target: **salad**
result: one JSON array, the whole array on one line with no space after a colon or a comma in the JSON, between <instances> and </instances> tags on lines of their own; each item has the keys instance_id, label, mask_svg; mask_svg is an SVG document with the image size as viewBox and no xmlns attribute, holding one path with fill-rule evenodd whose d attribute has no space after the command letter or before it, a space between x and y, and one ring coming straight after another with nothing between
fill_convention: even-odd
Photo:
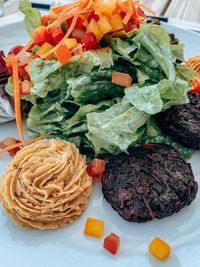
<instances>
[{"instance_id":1,"label":"salad","mask_svg":"<svg viewBox=\"0 0 200 267\"><path fill-rule=\"evenodd\" d=\"M184 147L171 140L171 138L162 133L153 116L158 113L175 105L189 102L187 94L191 87L189 80L193 77L193 70L179 63L184 61L183 52L184 46L180 44L171 45L168 33L161 26L145 23L146 16L142 9L150 10L138 1L104 0L82 0L62 5L52 6L48 15L41 17L39 10L31 7L31 3L27 0L22 0L19 5L19 9L25 14L24 25L29 34L31 39L28 44L17 51L12 51L6 59L7 66L12 74L6 86L6 92L10 95L15 97L15 107L17 123L23 142L19 100L25 100L31 103L31 108L28 114L27 125L27 132L33 138L50 133L50 138L57 137L73 143L79 148L82 153L93 156L109 154L117 154L123 151L127 151L130 146L151 142L171 144L176 147L185 158L190 158L192 150ZM36 126L39 131L30 129Z\"/></svg>"}]
</instances>

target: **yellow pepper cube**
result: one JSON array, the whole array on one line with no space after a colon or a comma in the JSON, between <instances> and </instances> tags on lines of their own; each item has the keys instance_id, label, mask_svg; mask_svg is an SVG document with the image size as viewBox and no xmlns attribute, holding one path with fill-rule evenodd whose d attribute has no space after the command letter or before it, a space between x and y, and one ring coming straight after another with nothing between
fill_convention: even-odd
<instances>
[{"instance_id":1,"label":"yellow pepper cube","mask_svg":"<svg viewBox=\"0 0 200 267\"><path fill-rule=\"evenodd\" d=\"M98 43L102 38L103 36L103 34L100 29L95 19L92 19L88 25L87 30L86 28L86 32L93 32L96 37Z\"/></svg>"},{"instance_id":2,"label":"yellow pepper cube","mask_svg":"<svg viewBox=\"0 0 200 267\"><path fill-rule=\"evenodd\" d=\"M64 41L64 43L68 48L69 49L75 46L76 44L77 46L77 40L74 38L66 38Z\"/></svg>"},{"instance_id":3,"label":"yellow pepper cube","mask_svg":"<svg viewBox=\"0 0 200 267\"><path fill-rule=\"evenodd\" d=\"M101 238L103 236L104 230L104 221L102 220L92 218L88 218L85 226L84 234L92 236L97 238Z\"/></svg>"},{"instance_id":4,"label":"yellow pepper cube","mask_svg":"<svg viewBox=\"0 0 200 267\"><path fill-rule=\"evenodd\" d=\"M102 16L97 23L100 29L100 30L102 33L104 35L112 30L112 26L110 24L108 20L105 16Z\"/></svg>"},{"instance_id":5,"label":"yellow pepper cube","mask_svg":"<svg viewBox=\"0 0 200 267\"><path fill-rule=\"evenodd\" d=\"M162 261L168 258L169 257L171 248L170 247L168 244L158 237L156 237L151 243L149 246L149 252L156 258L161 261Z\"/></svg>"},{"instance_id":6,"label":"yellow pepper cube","mask_svg":"<svg viewBox=\"0 0 200 267\"><path fill-rule=\"evenodd\" d=\"M39 56L43 56L41 55L45 54L53 48L53 47L50 43L46 42L36 51L38 52L34 53ZM50 60L53 58L53 54L51 55L50 55L45 59Z\"/></svg>"},{"instance_id":7,"label":"yellow pepper cube","mask_svg":"<svg viewBox=\"0 0 200 267\"><path fill-rule=\"evenodd\" d=\"M94 0L93 7L94 9L96 14L111 14L114 10L116 7L116 0L96 0L95 2Z\"/></svg>"},{"instance_id":8,"label":"yellow pepper cube","mask_svg":"<svg viewBox=\"0 0 200 267\"><path fill-rule=\"evenodd\" d=\"M119 13L116 13L116 14L112 16L109 22L111 24L112 28L113 33L115 31L123 30L122 29L124 28L123 21L123 20Z\"/></svg>"}]
</instances>

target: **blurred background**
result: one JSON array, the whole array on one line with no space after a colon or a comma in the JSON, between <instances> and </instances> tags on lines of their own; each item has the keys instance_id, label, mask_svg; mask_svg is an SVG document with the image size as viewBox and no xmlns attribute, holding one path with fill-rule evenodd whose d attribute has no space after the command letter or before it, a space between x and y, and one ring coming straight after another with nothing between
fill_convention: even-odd
<instances>
[{"instance_id":1,"label":"blurred background","mask_svg":"<svg viewBox=\"0 0 200 267\"><path fill-rule=\"evenodd\" d=\"M182 24L183 27L195 28L195 29L200 31L200 0L142 0L140 1L151 9L156 12L156 16L163 16L169 19L168 23L178 26ZM20 0L0 0L0 14L1 12L1 4L3 4L3 17L13 14L18 12L18 4ZM32 3L36 5L48 6L53 0L32 0ZM60 0L61 4L62 3L67 1Z\"/></svg>"}]
</instances>

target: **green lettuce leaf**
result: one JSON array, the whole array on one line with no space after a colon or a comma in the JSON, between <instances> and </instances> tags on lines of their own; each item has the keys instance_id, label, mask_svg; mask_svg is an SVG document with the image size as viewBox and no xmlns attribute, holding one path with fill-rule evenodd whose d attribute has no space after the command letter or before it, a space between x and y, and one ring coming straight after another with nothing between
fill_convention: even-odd
<instances>
[{"instance_id":1,"label":"green lettuce leaf","mask_svg":"<svg viewBox=\"0 0 200 267\"><path fill-rule=\"evenodd\" d=\"M32 39L32 37L33 31L37 28L41 26L42 26L41 18L41 14L39 10L35 8L32 8L31 3L29 0L21 0L19 4L19 9L25 16L24 23L26 30L29 34Z\"/></svg>"},{"instance_id":2,"label":"green lettuce leaf","mask_svg":"<svg viewBox=\"0 0 200 267\"><path fill-rule=\"evenodd\" d=\"M94 112L87 114L88 131L90 131L86 135L93 145L95 149L96 154L107 152L108 153L116 154L122 151L126 151L130 145L136 142L140 138L143 133L143 129L140 129L145 123L149 115L139 110L136 108L131 106L129 102L122 102L124 103L115 104L103 112L99 113Z\"/></svg>"}]
</instances>

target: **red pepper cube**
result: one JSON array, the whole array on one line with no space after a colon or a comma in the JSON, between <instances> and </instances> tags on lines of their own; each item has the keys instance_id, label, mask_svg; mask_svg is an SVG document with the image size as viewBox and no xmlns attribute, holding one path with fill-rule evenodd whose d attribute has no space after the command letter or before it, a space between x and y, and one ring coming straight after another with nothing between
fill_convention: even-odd
<instances>
[{"instance_id":1,"label":"red pepper cube","mask_svg":"<svg viewBox=\"0 0 200 267\"><path fill-rule=\"evenodd\" d=\"M113 233L112 233L104 239L104 242L103 247L107 250L112 254L115 255L117 252L119 248L120 244L120 238L118 236Z\"/></svg>"},{"instance_id":2,"label":"red pepper cube","mask_svg":"<svg viewBox=\"0 0 200 267\"><path fill-rule=\"evenodd\" d=\"M151 243L149 246L149 252L156 258L161 261L162 261L168 258L169 257L171 248L170 247L168 244L158 237L156 237Z\"/></svg>"},{"instance_id":3,"label":"red pepper cube","mask_svg":"<svg viewBox=\"0 0 200 267\"><path fill-rule=\"evenodd\" d=\"M102 220L92 218L88 218L85 226L84 234L89 235L93 237L100 238L103 236L104 230L104 221Z\"/></svg>"},{"instance_id":4,"label":"red pepper cube","mask_svg":"<svg viewBox=\"0 0 200 267\"><path fill-rule=\"evenodd\" d=\"M66 45L63 45L59 47L56 52L56 55L61 65L63 65L67 63L68 61L72 56L69 50Z\"/></svg>"},{"instance_id":5,"label":"red pepper cube","mask_svg":"<svg viewBox=\"0 0 200 267\"><path fill-rule=\"evenodd\" d=\"M113 72L112 75L112 83L116 84L120 86L123 86L127 88L131 86L132 82L132 79L130 75L125 73L115 72Z\"/></svg>"}]
</instances>

